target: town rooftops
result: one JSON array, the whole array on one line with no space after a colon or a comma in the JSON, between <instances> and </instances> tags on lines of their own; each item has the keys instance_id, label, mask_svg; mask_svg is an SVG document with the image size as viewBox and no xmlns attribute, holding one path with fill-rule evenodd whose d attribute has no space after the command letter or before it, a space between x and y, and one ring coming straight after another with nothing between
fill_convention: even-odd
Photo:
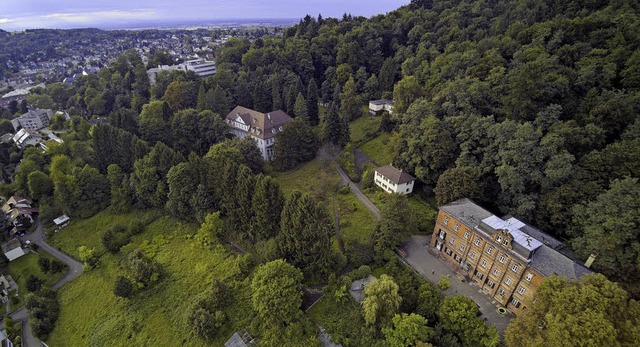
<instances>
[{"instance_id":1,"label":"town rooftops","mask_svg":"<svg viewBox=\"0 0 640 347\"><path fill-rule=\"evenodd\" d=\"M475 228L485 218L492 216L493 214L476 204L471 199L463 198L442 206L439 209L451 215L463 223L470 228Z\"/></svg>"},{"instance_id":2,"label":"town rooftops","mask_svg":"<svg viewBox=\"0 0 640 347\"><path fill-rule=\"evenodd\" d=\"M0 247L1 248L3 253L8 253L13 250L20 248L21 248L21 244L19 240L14 238L3 244Z\"/></svg>"},{"instance_id":3,"label":"town rooftops","mask_svg":"<svg viewBox=\"0 0 640 347\"><path fill-rule=\"evenodd\" d=\"M284 112L280 110L273 111L265 114L257 111L240 106L236 106L226 117L226 121L229 126L248 132L251 136L263 139L275 137L277 132L282 131L282 127L293 119ZM248 127L249 130L236 126L234 123Z\"/></svg>"},{"instance_id":4,"label":"town rooftops","mask_svg":"<svg viewBox=\"0 0 640 347\"><path fill-rule=\"evenodd\" d=\"M376 172L385 177L395 184L402 184L410 182L415 180L415 178L407 173L394 167L391 165L387 165L376 168Z\"/></svg>"}]
</instances>

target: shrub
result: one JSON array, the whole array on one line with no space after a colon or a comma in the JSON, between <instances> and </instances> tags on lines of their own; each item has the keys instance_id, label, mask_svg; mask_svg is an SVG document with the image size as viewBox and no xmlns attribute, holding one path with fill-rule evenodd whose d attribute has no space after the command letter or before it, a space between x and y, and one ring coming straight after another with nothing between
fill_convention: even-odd
<instances>
[{"instance_id":1,"label":"shrub","mask_svg":"<svg viewBox=\"0 0 640 347\"><path fill-rule=\"evenodd\" d=\"M113 291L114 295L125 298L130 298L134 291L134 286L132 282L127 278L123 276L118 276L115 282Z\"/></svg>"},{"instance_id":2,"label":"shrub","mask_svg":"<svg viewBox=\"0 0 640 347\"><path fill-rule=\"evenodd\" d=\"M38 265L41 271L46 274L47 273L49 273L51 269L51 263L50 259L41 255L38 258Z\"/></svg>"},{"instance_id":3,"label":"shrub","mask_svg":"<svg viewBox=\"0 0 640 347\"><path fill-rule=\"evenodd\" d=\"M118 224L111 229L109 229L102 235L101 239L104 246L106 250L113 254L117 253L124 245L128 244L130 240L129 235L127 228L123 226Z\"/></svg>"},{"instance_id":4,"label":"shrub","mask_svg":"<svg viewBox=\"0 0 640 347\"><path fill-rule=\"evenodd\" d=\"M449 276L444 276L444 275L439 279L438 286L442 291L446 290L451 287L449 286L451 285Z\"/></svg>"},{"instance_id":5,"label":"shrub","mask_svg":"<svg viewBox=\"0 0 640 347\"><path fill-rule=\"evenodd\" d=\"M35 292L41 289L44 282L44 281L36 276L32 275L29 275L26 281L26 287L27 291L31 292Z\"/></svg>"}]
</instances>

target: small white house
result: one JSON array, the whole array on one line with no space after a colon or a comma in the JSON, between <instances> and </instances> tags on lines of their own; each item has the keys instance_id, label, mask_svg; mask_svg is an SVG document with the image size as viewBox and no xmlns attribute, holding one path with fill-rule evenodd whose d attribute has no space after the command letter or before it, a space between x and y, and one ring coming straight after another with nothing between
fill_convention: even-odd
<instances>
[{"instance_id":1,"label":"small white house","mask_svg":"<svg viewBox=\"0 0 640 347\"><path fill-rule=\"evenodd\" d=\"M394 101L385 99L380 99L382 100L373 100L369 102L369 112L374 115L378 112L383 110L389 112L387 113L392 114L394 103Z\"/></svg>"},{"instance_id":2,"label":"small white house","mask_svg":"<svg viewBox=\"0 0 640 347\"><path fill-rule=\"evenodd\" d=\"M13 239L1 245L2 251L9 261L12 261L28 253L22 249L19 239Z\"/></svg>"},{"instance_id":3,"label":"small white house","mask_svg":"<svg viewBox=\"0 0 640 347\"><path fill-rule=\"evenodd\" d=\"M53 221L57 228L56 232L67 226L69 223L70 218L66 215L62 215L62 216L55 218Z\"/></svg>"},{"instance_id":4,"label":"small white house","mask_svg":"<svg viewBox=\"0 0 640 347\"><path fill-rule=\"evenodd\" d=\"M413 190L415 178L407 173L390 165L379 167L375 170L374 182L384 190L389 193L410 194Z\"/></svg>"}]
</instances>

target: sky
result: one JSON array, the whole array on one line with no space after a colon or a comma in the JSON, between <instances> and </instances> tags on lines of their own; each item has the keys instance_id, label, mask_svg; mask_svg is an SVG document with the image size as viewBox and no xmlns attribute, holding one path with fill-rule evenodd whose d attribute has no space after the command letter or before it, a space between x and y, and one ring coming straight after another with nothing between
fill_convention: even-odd
<instances>
[{"instance_id":1,"label":"sky","mask_svg":"<svg viewBox=\"0 0 640 347\"><path fill-rule=\"evenodd\" d=\"M301 18L308 14L315 16L321 13L323 17L341 17L343 13L369 17L373 15L386 13L410 2L409 0L0 0L0 28L10 31L21 30L28 28L69 28L114 26L114 24L168 21L173 22L191 20L218 19Z\"/></svg>"}]
</instances>

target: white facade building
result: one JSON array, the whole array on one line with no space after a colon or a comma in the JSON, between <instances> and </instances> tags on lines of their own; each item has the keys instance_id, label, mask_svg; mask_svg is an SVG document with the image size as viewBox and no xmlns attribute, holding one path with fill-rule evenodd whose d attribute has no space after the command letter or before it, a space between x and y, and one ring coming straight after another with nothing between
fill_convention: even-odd
<instances>
[{"instance_id":1,"label":"white facade building","mask_svg":"<svg viewBox=\"0 0 640 347\"><path fill-rule=\"evenodd\" d=\"M214 61L207 61L203 59L197 59L193 60L190 60L183 63L187 71L192 71L196 73L199 77L204 78L215 75L216 73L216 67Z\"/></svg>"},{"instance_id":2,"label":"white facade building","mask_svg":"<svg viewBox=\"0 0 640 347\"><path fill-rule=\"evenodd\" d=\"M53 115L52 110L48 109L35 109L28 112L15 119L11 120L12 125L16 131L20 128L31 130L38 130L42 128L47 127Z\"/></svg>"},{"instance_id":3,"label":"white facade building","mask_svg":"<svg viewBox=\"0 0 640 347\"><path fill-rule=\"evenodd\" d=\"M375 184L379 186L388 193L410 194L413 190L415 178L403 171L396 168L391 165L379 167L375 170L374 180Z\"/></svg>"},{"instance_id":4,"label":"white facade building","mask_svg":"<svg viewBox=\"0 0 640 347\"><path fill-rule=\"evenodd\" d=\"M369 112L374 115L378 112L383 110L386 111L390 114L392 114L394 103L394 101L390 100L382 99L380 100L373 100L369 102Z\"/></svg>"},{"instance_id":5,"label":"white facade building","mask_svg":"<svg viewBox=\"0 0 640 347\"><path fill-rule=\"evenodd\" d=\"M13 137L13 140L19 148L25 148L28 146L35 146L41 143L42 139L41 135L37 131L25 129L23 128L16 133Z\"/></svg>"},{"instance_id":6,"label":"white facade building","mask_svg":"<svg viewBox=\"0 0 640 347\"><path fill-rule=\"evenodd\" d=\"M225 118L230 133L237 137L242 138L249 136L255 141L261 153L264 160L271 160L274 156L273 144L275 143L275 137L278 132L282 131L284 126L293 119L281 110L272 111L266 114L240 106L236 106Z\"/></svg>"}]
</instances>

